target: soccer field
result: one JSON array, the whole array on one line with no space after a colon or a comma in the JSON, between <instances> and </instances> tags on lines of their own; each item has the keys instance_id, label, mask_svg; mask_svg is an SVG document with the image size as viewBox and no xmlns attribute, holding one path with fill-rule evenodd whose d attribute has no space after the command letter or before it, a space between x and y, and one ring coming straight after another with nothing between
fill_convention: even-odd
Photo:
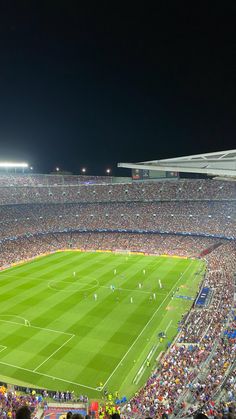
<instances>
[{"instance_id":1,"label":"soccer field","mask_svg":"<svg viewBox=\"0 0 236 419\"><path fill-rule=\"evenodd\" d=\"M203 274L204 262L199 260L165 257L117 254L105 252L93 252L67 251L38 258L30 262L0 272L0 377L12 383L30 385L57 390L74 390L76 394L86 394L92 397L100 398L105 387L111 392L118 391L122 395L130 396L134 392L144 383L159 353L164 350L176 334L178 322L182 316L191 306ZM159 332L165 332L166 337L161 343L158 337ZM148 355L151 363L150 367L145 366Z\"/></svg>"}]
</instances>

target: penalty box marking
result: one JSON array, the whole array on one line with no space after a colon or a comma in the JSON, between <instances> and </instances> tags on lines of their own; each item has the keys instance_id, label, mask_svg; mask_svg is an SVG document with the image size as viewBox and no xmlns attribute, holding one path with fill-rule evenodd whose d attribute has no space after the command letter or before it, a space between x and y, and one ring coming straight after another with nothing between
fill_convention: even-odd
<instances>
[{"instance_id":1,"label":"penalty box marking","mask_svg":"<svg viewBox=\"0 0 236 419\"><path fill-rule=\"evenodd\" d=\"M26 323L21 324L21 323L8 320L4 320L0 318L0 321L4 323L8 323L16 325L25 326L36 329L53 332L56 333L65 335L70 336L63 344L52 353L42 362L33 370L29 370L32 372L35 372L44 364L55 354L63 347L73 338L75 337L75 335L70 333L60 331L52 329L46 328L42 328L38 326L32 326L28 320L20 316L16 316L14 317L20 318ZM8 347L1 345L0 345L0 353ZM1 316L8 317L13 317L15 316L13 315L3 315ZM26 322L29 322L27 326ZM16 366L13 367L17 368ZM23 367L18 367L21 368Z\"/></svg>"},{"instance_id":2,"label":"penalty box marking","mask_svg":"<svg viewBox=\"0 0 236 419\"><path fill-rule=\"evenodd\" d=\"M65 332L49 328L44 328L37 326L32 325L29 320L17 315L12 315L0 314L0 321L3 322L23 326L27 325L26 324L27 321L29 326L26 327L29 327L41 330L45 330L47 331L70 336L75 336L71 333ZM1 319L1 317L13 317L22 319L24 321L24 325L23 323L15 322L14 321Z\"/></svg>"},{"instance_id":3,"label":"penalty box marking","mask_svg":"<svg viewBox=\"0 0 236 419\"><path fill-rule=\"evenodd\" d=\"M0 364L8 366L25 371L43 376L50 378L54 380L58 380L67 383L86 388L97 391L101 391L96 388L82 384L67 380L62 378L47 374L43 373L41 373L37 370L45 363L57 352L71 340L75 335L69 333L56 330L48 328L42 328L38 326L34 326L30 325L32 326L27 326L29 327L41 330L44 330L52 332L66 335L71 336L63 344L40 364L33 370L32 370L12 364L2 361L0 361ZM23 324L6 320L0 319L1 323L2 322L19 325L21 326L25 326L25 324ZM7 346L0 345L0 353L6 349L7 349ZM11 316L9 315L3 315L6 316Z\"/></svg>"},{"instance_id":4,"label":"penalty box marking","mask_svg":"<svg viewBox=\"0 0 236 419\"><path fill-rule=\"evenodd\" d=\"M8 363L1 361L0 360L0 364L8 366L13 368L18 369L25 371L42 376L53 379L54 380L58 380L67 383L86 388L96 391L100 392L102 390L97 390L99 389L82 384L71 381L58 377L36 371L31 370L23 367L17 366L13 364Z\"/></svg>"},{"instance_id":5,"label":"penalty box marking","mask_svg":"<svg viewBox=\"0 0 236 419\"><path fill-rule=\"evenodd\" d=\"M75 335L73 335L68 339L57 349L49 356L34 369L33 372L35 372L44 364L63 347L73 338L74 338Z\"/></svg>"}]
</instances>

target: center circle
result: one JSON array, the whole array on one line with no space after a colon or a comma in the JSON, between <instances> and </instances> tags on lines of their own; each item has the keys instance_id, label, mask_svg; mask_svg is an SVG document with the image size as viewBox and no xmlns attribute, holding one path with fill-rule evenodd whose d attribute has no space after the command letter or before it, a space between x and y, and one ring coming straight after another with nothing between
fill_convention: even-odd
<instances>
[{"instance_id":1,"label":"center circle","mask_svg":"<svg viewBox=\"0 0 236 419\"><path fill-rule=\"evenodd\" d=\"M91 277L76 277L78 278L70 279L66 279L57 280L59 279L51 280L48 283L48 288L49 288L56 291L60 291L68 293L77 292L84 292L89 291L98 287L100 282L96 279Z\"/></svg>"}]
</instances>

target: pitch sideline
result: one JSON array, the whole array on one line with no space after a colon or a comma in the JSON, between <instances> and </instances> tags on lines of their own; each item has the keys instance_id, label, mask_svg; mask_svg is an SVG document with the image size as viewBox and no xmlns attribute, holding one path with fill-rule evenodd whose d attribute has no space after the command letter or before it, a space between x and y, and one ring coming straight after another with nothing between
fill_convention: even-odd
<instances>
[{"instance_id":1,"label":"pitch sideline","mask_svg":"<svg viewBox=\"0 0 236 419\"><path fill-rule=\"evenodd\" d=\"M130 347L119 362L113 371L104 384L102 388L103 390L107 384L110 380L123 361L134 346L140 337L146 329L155 316L158 312L167 299L171 294L176 286L188 270L192 265L193 261L191 261L191 262L185 270L180 276L176 283L173 286L170 291L157 309L153 314L144 327L134 341Z\"/></svg>"}]
</instances>

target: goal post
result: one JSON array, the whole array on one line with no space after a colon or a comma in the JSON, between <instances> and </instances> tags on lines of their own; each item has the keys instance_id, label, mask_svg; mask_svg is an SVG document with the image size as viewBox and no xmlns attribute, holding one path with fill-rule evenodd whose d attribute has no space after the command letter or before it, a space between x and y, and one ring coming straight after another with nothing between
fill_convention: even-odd
<instances>
[{"instance_id":1,"label":"goal post","mask_svg":"<svg viewBox=\"0 0 236 419\"><path fill-rule=\"evenodd\" d=\"M132 252L128 249L129 250L119 249L115 249L115 253L118 253L122 255L129 256L130 256Z\"/></svg>"}]
</instances>

